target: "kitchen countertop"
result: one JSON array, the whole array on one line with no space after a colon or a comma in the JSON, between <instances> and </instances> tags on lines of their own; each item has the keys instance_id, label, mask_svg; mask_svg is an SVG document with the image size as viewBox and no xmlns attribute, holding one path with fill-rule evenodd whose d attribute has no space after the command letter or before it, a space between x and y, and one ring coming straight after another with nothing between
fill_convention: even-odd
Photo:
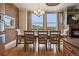
<instances>
[{"instance_id":1,"label":"kitchen countertop","mask_svg":"<svg viewBox=\"0 0 79 59\"><path fill-rule=\"evenodd\" d=\"M65 38L62 40L70 44L79 49L79 38L75 38L68 37L66 38Z\"/></svg>"}]
</instances>

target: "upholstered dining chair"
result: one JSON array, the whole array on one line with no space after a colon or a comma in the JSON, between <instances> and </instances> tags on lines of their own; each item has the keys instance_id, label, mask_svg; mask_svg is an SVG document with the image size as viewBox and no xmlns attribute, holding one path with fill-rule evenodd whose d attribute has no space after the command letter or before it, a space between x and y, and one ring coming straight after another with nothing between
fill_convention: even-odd
<instances>
[{"instance_id":1,"label":"upholstered dining chair","mask_svg":"<svg viewBox=\"0 0 79 59\"><path fill-rule=\"evenodd\" d=\"M21 34L21 33L20 29L16 29L16 46L19 44L25 44L21 42L25 41L24 40L24 34Z\"/></svg>"},{"instance_id":2,"label":"upholstered dining chair","mask_svg":"<svg viewBox=\"0 0 79 59\"><path fill-rule=\"evenodd\" d=\"M49 39L50 45L50 52L51 50L51 46L52 44L56 44L59 52L60 50L60 31L50 31L50 35Z\"/></svg>"},{"instance_id":3,"label":"upholstered dining chair","mask_svg":"<svg viewBox=\"0 0 79 59\"><path fill-rule=\"evenodd\" d=\"M26 52L27 46L29 44L33 44L33 51L35 51L35 46L36 42L34 34L34 31L24 31L24 47Z\"/></svg>"},{"instance_id":4,"label":"upholstered dining chair","mask_svg":"<svg viewBox=\"0 0 79 59\"><path fill-rule=\"evenodd\" d=\"M47 45L48 33L47 31L38 31L38 52L39 50L39 44L45 44L46 52L47 50Z\"/></svg>"}]
</instances>

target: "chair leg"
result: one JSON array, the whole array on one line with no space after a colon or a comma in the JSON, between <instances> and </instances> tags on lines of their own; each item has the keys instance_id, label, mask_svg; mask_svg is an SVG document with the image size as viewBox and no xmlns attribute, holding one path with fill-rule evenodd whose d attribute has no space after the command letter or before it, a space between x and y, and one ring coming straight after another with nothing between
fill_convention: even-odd
<instances>
[{"instance_id":1,"label":"chair leg","mask_svg":"<svg viewBox=\"0 0 79 59\"><path fill-rule=\"evenodd\" d=\"M58 50L60 53L60 44L58 44Z\"/></svg>"},{"instance_id":2,"label":"chair leg","mask_svg":"<svg viewBox=\"0 0 79 59\"><path fill-rule=\"evenodd\" d=\"M26 53L26 47L27 45L25 39L24 42L25 40L24 45L24 49Z\"/></svg>"},{"instance_id":3,"label":"chair leg","mask_svg":"<svg viewBox=\"0 0 79 59\"><path fill-rule=\"evenodd\" d=\"M56 52L58 52L58 44L56 44Z\"/></svg>"},{"instance_id":4,"label":"chair leg","mask_svg":"<svg viewBox=\"0 0 79 59\"><path fill-rule=\"evenodd\" d=\"M18 40L18 39L16 39L16 46L17 48Z\"/></svg>"},{"instance_id":5,"label":"chair leg","mask_svg":"<svg viewBox=\"0 0 79 59\"><path fill-rule=\"evenodd\" d=\"M26 44L24 44L24 49L26 53Z\"/></svg>"},{"instance_id":6,"label":"chair leg","mask_svg":"<svg viewBox=\"0 0 79 59\"><path fill-rule=\"evenodd\" d=\"M38 44L38 53L39 51L39 42Z\"/></svg>"},{"instance_id":7,"label":"chair leg","mask_svg":"<svg viewBox=\"0 0 79 59\"><path fill-rule=\"evenodd\" d=\"M46 52L47 50L47 42L46 44Z\"/></svg>"},{"instance_id":8,"label":"chair leg","mask_svg":"<svg viewBox=\"0 0 79 59\"><path fill-rule=\"evenodd\" d=\"M19 40L19 43L21 43L21 37Z\"/></svg>"},{"instance_id":9,"label":"chair leg","mask_svg":"<svg viewBox=\"0 0 79 59\"><path fill-rule=\"evenodd\" d=\"M33 53L35 50L35 42L33 45Z\"/></svg>"},{"instance_id":10,"label":"chair leg","mask_svg":"<svg viewBox=\"0 0 79 59\"><path fill-rule=\"evenodd\" d=\"M19 43L21 43L21 39L23 38L19 37Z\"/></svg>"},{"instance_id":11,"label":"chair leg","mask_svg":"<svg viewBox=\"0 0 79 59\"><path fill-rule=\"evenodd\" d=\"M50 44L50 52L51 50L51 42Z\"/></svg>"}]
</instances>

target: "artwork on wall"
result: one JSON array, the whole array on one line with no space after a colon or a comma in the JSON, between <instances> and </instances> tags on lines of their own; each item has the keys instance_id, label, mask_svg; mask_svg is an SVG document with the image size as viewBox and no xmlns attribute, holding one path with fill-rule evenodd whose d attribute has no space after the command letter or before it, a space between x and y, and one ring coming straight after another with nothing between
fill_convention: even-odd
<instances>
[{"instance_id":1,"label":"artwork on wall","mask_svg":"<svg viewBox=\"0 0 79 59\"><path fill-rule=\"evenodd\" d=\"M5 28L15 28L15 19L9 16L5 16L4 19L5 24Z\"/></svg>"}]
</instances>

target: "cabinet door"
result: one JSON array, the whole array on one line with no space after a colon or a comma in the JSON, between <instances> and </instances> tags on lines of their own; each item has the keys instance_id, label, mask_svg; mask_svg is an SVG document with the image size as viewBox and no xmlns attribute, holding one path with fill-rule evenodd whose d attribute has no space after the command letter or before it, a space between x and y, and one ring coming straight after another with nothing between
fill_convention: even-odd
<instances>
[{"instance_id":1,"label":"cabinet door","mask_svg":"<svg viewBox=\"0 0 79 59\"><path fill-rule=\"evenodd\" d=\"M72 24L72 15L67 15L67 24Z\"/></svg>"},{"instance_id":2,"label":"cabinet door","mask_svg":"<svg viewBox=\"0 0 79 59\"><path fill-rule=\"evenodd\" d=\"M0 56L3 56L4 54L4 45L2 44L0 44Z\"/></svg>"},{"instance_id":3,"label":"cabinet door","mask_svg":"<svg viewBox=\"0 0 79 59\"><path fill-rule=\"evenodd\" d=\"M4 3L0 3L0 14L5 14L5 4Z\"/></svg>"}]
</instances>

